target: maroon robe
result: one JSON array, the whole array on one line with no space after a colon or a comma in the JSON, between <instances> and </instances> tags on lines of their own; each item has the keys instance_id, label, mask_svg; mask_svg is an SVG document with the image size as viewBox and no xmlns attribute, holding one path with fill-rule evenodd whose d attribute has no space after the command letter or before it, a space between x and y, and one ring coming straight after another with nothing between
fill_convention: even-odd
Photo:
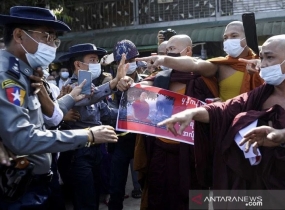
<instances>
[{"instance_id":1,"label":"maroon robe","mask_svg":"<svg viewBox=\"0 0 285 210\"><path fill-rule=\"evenodd\" d=\"M208 189L208 188L199 184L196 174L195 168L194 147L191 145L183 143L175 144L168 144L157 139L155 137L147 136L146 138L145 145L148 159L146 179L148 183L148 210L170 210L175 209L184 210L189 209L189 189ZM183 73L173 70L170 77L164 79L169 79L169 83L174 82L178 82L186 84L186 90L185 95L196 98L203 101L207 98L213 98L213 95L207 87L202 78L198 75L187 73ZM154 81L154 86L161 87L167 89L169 87L162 87L161 80L158 83L154 76L144 79L148 81ZM206 203L205 205L206 209L208 207ZM195 207L194 202L193 205Z\"/></svg>"},{"instance_id":2,"label":"maroon robe","mask_svg":"<svg viewBox=\"0 0 285 210\"><path fill-rule=\"evenodd\" d=\"M254 121L258 119L259 122L265 122L265 125L270 119L273 123L273 127L279 129L285 127L285 111L281 106L276 105L267 110L262 110L262 105L268 98L273 93L274 87L270 85L263 85L250 92L243 94L225 102L204 106L209 113L210 121L208 125L201 123L196 123L196 126L201 126L200 132L194 133L199 136L199 142L195 140L195 146L197 169L198 176L201 182L213 185L213 190L236 190L240 189L247 190L264 190L264 193L270 193L269 189L281 190L285 189L285 149L281 147L276 147L272 148L262 147L260 149L262 156L262 160L260 164L256 166L251 166L248 159L245 159L243 152L235 143L234 138L238 131L247 126ZM283 204L278 196L271 196L272 199L266 203L270 206L275 205L279 207ZM215 204L214 208L232 209L237 206L231 206L231 203L225 204ZM203 150L205 155L202 157L196 154L200 154ZM206 127L210 128L208 132L203 132L207 130ZM232 191L234 196L237 191Z\"/></svg>"}]
</instances>

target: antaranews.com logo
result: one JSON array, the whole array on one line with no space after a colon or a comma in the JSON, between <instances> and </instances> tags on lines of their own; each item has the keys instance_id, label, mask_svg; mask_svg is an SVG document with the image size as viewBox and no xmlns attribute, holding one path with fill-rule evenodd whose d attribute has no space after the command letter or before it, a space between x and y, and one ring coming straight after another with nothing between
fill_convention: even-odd
<instances>
[{"instance_id":1,"label":"antaranews.com logo","mask_svg":"<svg viewBox=\"0 0 285 210\"><path fill-rule=\"evenodd\" d=\"M197 196L192 197L192 201L200 205L202 205L203 202L211 202L216 203L227 202L242 202L246 205L244 206L262 206L262 196L207 196L203 198L202 194L198 194Z\"/></svg>"}]
</instances>

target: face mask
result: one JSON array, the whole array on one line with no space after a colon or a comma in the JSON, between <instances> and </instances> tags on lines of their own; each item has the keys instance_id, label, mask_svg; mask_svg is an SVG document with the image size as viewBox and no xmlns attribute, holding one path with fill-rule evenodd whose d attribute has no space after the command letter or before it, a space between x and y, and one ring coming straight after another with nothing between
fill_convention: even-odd
<instances>
[{"instance_id":1,"label":"face mask","mask_svg":"<svg viewBox=\"0 0 285 210\"><path fill-rule=\"evenodd\" d=\"M133 72L137 69L137 65L136 62L131 62L130 64L129 62L129 67L127 73L125 74L129 75L133 73L135 73Z\"/></svg>"},{"instance_id":2,"label":"face mask","mask_svg":"<svg viewBox=\"0 0 285 210\"><path fill-rule=\"evenodd\" d=\"M56 85L56 81L55 80L51 80L47 82L50 84L52 84Z\"/></svg>"},{"instance_id":3,"label":"face mask","mask_svg":"<svg viewBox=\"0 0 285 210\"><path fill-rule=\"evenodd\" d=\"M60 73L62 78L65 79L67 79L69 76L69 72L62 72Z\"/></svg>"},{"instance_id":4,"label":"face mask","mask_svg":"<svg viewBox=\"0 0 285 210\"><path fill-rule=\"evenodd\" d=\"M246 39L244 38L242 39L228 39L223 43L224 47L224 51L230 56L235 58L239 56L242 53L246 46L245 47L241 47L240 42L244 39Z\"/></svg>"},{"instance_id":5,"label":"face mask","mask_svg":"<svg viewBox=\"0 0 285 210\"><path fill-rule=\"evenodd\" d=\"M92 80L96 79L97 78L101 75L101 65L100 63L94 64L90 63L88 64L89 66L89 71L91 72L92 76Z\"/></svg>"},{"instance_id":6,"label":"face mask","mask_svg":"<svg viewBox=\"0 0 285 210\"><path fill-rule=\"evenodd\" d=\"M180 57L182 52L188 47L185 48L181 51L178 53L167 53L168 56L175 57Z\"/></svg>"},{"instance_id":7,"label":"face mask","mask_svg":"<svg viewBox=\"0 0 285 210\"><path fill-rule=\"evenodd\" d=\"M26 53L26 57L29 64L32 68L35 68L40 66L44 69L47 68L50 63L55 59L56 53L56 48L54 47L52 47L43 43L38 42L30 36L24 31L28 37L29 37L38 44L38 46L37 51L33 54L29 53L23 46L21 43L21 45L24 50Z\"/></svg>"},{"instance_id":8,"label":"face mask","mask_svg":"<svg viewBox=\"0 0 285 210\"><path fill-rule=\"evenodd\" d=\"M285 78L285 74L282 73L281 65L283 64L285 60L280 64L278 64L271 66L269 66L264 68L260 68L260 77L268 84L276 86L281 84L284 80Z\"/></svg>"},{"instance_id":9,"label":"face mask","mask_svg":"<svg viewBox=\"0 0 285 210\"><path fill-rule=\"evenodd\" d=\"M163 70L169 70L172 69L165 66L161 66L159 67Z\"/></svg>"}]
</instances>

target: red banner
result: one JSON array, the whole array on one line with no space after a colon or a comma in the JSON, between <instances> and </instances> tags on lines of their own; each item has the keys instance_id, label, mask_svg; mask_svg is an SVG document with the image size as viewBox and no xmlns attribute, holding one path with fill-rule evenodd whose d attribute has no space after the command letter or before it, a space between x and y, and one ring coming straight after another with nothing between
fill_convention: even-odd
<instances>
[{"instance_id":1,"label":"red banner","mask_svg":"<svg viewBox=\"0 0 285 210\"><path fill-rule=\"evenodd\" d=\"M157 123L162 121L168 118L172 115L185 110L186 109L195 108L204 104L204 103L194 98L193 98L160 88L149 86L141 86L140 84L136 84L123 94L120 104L118 114L116 129L120 131L124 131L149 135L186 143L190 144L194 144L194 121L187 127L181 136L175 136L170 132L167 131L165 126L157 126ZM176 125L176 129L178 129L178 125Z\"/></svg>"}]
</instances>

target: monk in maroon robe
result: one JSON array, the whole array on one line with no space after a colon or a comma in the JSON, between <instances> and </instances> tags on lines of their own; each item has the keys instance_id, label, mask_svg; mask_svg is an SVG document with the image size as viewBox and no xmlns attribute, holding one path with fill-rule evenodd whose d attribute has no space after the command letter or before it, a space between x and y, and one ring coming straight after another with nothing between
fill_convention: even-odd
<instances>
[{"instance_id":1,"label":"monk in maroon robe","mask_svg":"<svg viewBox=\"0 0 285 210\"><path fill-rule=\"evenodd\" d=\"M141 209L154 210L171 210L175 209L184 210L189 210L189 189L208 189L208 186L203 186L199 183L196 175L195 166L194 149L193 145L182 143L167 139L150 136L144 136L140 135L141 139L136 141L140 146L136 145L134 163L134 168L139 170L139 175L140 183L143 188L143 193L142 198ZM150 85L166 89L198 99L203 101L207 98L213 98L213 95L206 85L200 75L196 74L183 73L173 70L165 70L144 80L141 84L146 85ZM192 42L189 36L185 35L175 35L168 42L168 52L175 56L192 56ZM121 90L125 90L125 81L121 81L118 87ZM205 208L209 208L206 203Z\"/></svg>"},{"instance_id":2,"label":"monk in maroon robe","mask_svg":"<svg viewBox=\"0 0 285 210\"><path fill-rule=\"evenodd\" d=\"M235 141L235 137L239 131L257 120L257 126L272 124L273 127L278 129L285 128L285 64L283 64L285 59L285 35L280 35L271 37L263 44L260 56L262 58L260 66L260 74L267 84L261 86L248 93L243 94L227 101L223 103L217 103L194 109L190 109L175 115L159 124L164 125L175 135L180 134L190 122L192 119L200 123L195 123L203 130L200 132L195 132L195 155L197 167L198 178L201 182L208 183L212 183L213 190L230 190L230 195L236 195L237 190L246 190L245 193L249 193L249 190L262 190L263 194L264 204L260 209L284 209L285 205L283 201L284 195L275 193L271 190L285 190L285 149L277 144L275 147L261 147L260 151L262 159L258 165L251 165L248 159L245 158L244 153ZM214 203L214 208L219 209L240 209L247 206L232 206L230 202ZM174 127L174 123L179 123L180 127L178 133Z\"/></svg>"}]
</instances>

